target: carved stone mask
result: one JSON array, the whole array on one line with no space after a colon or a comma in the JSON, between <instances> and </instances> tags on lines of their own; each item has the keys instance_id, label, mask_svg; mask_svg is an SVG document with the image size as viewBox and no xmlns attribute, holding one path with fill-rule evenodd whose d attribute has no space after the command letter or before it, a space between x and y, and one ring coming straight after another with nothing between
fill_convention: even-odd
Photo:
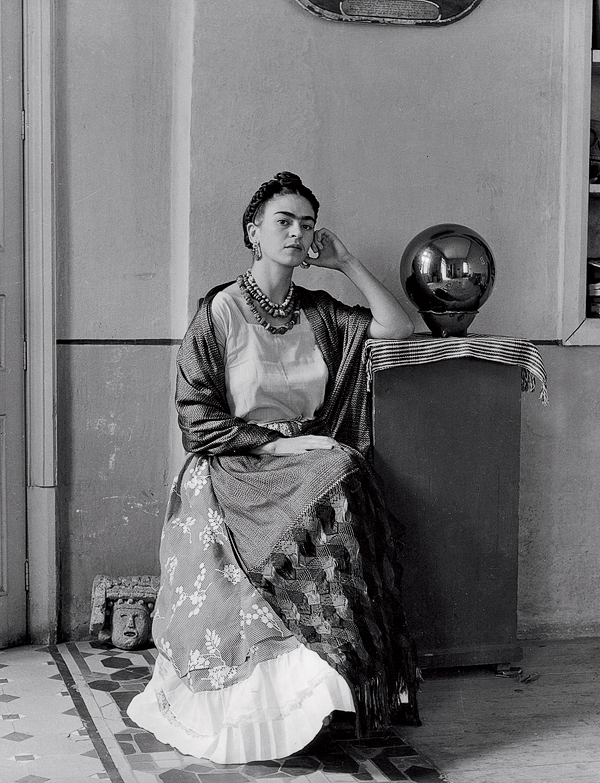
<instances>
[{"instance_id":1,"label":"carved stone mask","mask_svg":"<svg viewBox=\"0 0 600 783\"><path fill-rule=\"evenodd\" d=\"M121 649L134 649L142 646L147 643L150 633L150 613L148 607L141 601L121 599L114 604L112 615L112 644Z\"/></svg>"}]
</instances>

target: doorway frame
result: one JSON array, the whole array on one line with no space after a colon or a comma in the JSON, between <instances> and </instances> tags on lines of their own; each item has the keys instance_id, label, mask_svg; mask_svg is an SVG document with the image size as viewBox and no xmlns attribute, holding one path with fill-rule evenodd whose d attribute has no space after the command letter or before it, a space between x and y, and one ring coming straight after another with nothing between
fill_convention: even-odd
<instances>
[{"instance_id":1,"label":"doorway frame","mask_svg":"<svg viewBox=\"0 0 600 783\"><path fill-rule=\"evenodd\" d=\"M58 631L59 567L57 496L56 345L56 243L54 168L54 0L22 0L23 20L24 240L26 371L27 537L29 573L28 616L28 638L33 643L56 643Z\"/></svg>"}]
</instances>

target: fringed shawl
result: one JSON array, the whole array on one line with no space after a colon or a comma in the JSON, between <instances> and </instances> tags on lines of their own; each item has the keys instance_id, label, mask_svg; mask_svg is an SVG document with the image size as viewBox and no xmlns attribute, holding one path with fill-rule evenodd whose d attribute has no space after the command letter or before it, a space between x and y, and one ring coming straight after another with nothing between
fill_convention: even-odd
<instances>
[{"instance_id":1,"label":"fringed shawl","mask_svg":"<svg viewBox=\"0 0 600 783\"><path fill-rule=\"evenodd\" d=\"M280 433L232 416L226 400L224 363L214 337L210 306L217 289L213 289L202 302L179 351L176 402L185 450L210 455L211 477L215 493L223 509L226 522L248 567L257 567L265 562L273 548L313 504L353 474L366 467L359 455L367 455L370 448L369 407L362 351L371 317L370 311L362 307L349 307L338 302L325 292L297 288L300 304L313 329L329 371L326 400L317 417L303 432L330 435L342 445L339 449L284 456L250 455L251 449L280 437Z\"/></svg>"},{"instance_id":2,"label":"fringed shawl","mask_svg":"<svg viewBox=\"0 0 600 783\"><path fill-rule=\"evenodd\" d=\"M232 416L227 405L225 382L225 366L215 338L210 305L216 293L231 284L226 283L211 290L200 303L199 308L185 336L177 357L178 373L176 395L176 404L185 451L221 456L240 454L280 437L279 433ZM315 434L327 434L367 456L370 449L370 413L362 352L371 318L370 310L361 306L349 307L339 302L324 291L312 291L296 286L299 303L314 331L317 344L330 371L325 403L308 432Z\"/></svg>"}]
</instances>

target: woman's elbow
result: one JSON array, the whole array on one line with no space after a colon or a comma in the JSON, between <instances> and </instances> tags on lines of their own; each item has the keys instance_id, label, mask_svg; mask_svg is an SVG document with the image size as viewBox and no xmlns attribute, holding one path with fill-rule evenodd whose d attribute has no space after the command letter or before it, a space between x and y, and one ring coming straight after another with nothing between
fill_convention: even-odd
<instances>
[{"instance_id":1,"label":"woman's elbow","mask_svg":"<svg viewBox=\"0 0 600 783\"><path fill-rule=\"evenodd\" d=\"M383 325L372 320L369 330L369 336L373 339L401 340L409 338L414 332L414 324L408 319L387 325Z\"/></svg>"}]
</instances>

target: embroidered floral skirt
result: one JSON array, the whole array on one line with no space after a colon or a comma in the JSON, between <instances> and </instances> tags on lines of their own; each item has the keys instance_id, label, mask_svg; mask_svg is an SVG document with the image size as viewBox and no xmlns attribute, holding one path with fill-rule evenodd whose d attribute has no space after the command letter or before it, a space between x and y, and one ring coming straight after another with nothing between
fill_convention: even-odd
<instances>
[{"instance_id":1,"label":"embroidered floral skirt","mask_svg":"<svg viewBox=\"0 0 600 783\"><path fill-rule=\"evenodd\" d=\"M191 454L173 486L161 542L161 584L153 621L153 635L159 654L151 683L131 703L128 713L135 722L182 752L225 764L284 757L306 746L321 728L323 719L334 710L358 711L358 729L388 723L393 712L409 711L409 722L417 722L415 656L405 631L397 581L399 573L392 531L386 529L359 477L351 477L316 502L283 537L260 568L248 571L235 546L235 535L226 528L223 510L214 494L210 477L210 460Z\"/></svg>"}]
</instances>

